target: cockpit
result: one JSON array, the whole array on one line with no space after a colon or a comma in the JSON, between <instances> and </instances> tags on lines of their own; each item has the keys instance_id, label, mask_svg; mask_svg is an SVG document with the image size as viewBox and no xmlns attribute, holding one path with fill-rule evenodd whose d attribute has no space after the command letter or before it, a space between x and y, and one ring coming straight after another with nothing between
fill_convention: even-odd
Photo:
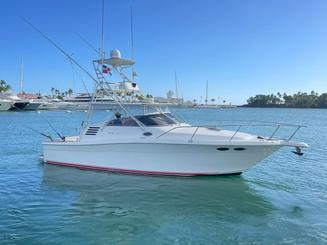
<instances>
[{"instance_id":1,"label":"cockpit","mask_svg":"<svg viewBox=\"0 0 327 245\"><path fill-rule=\"evenodd\" d=\"M155 114L142 115L134 116L135 119L136 119L140 122L145 126L162 126L175 125L181 123L182 121L176 118L170 113L157 113ZM118 118L110 120L106 125L107 126L138 126L137 122L131 117L121 117L123 118Z\"/></svg>"}]
</instances>

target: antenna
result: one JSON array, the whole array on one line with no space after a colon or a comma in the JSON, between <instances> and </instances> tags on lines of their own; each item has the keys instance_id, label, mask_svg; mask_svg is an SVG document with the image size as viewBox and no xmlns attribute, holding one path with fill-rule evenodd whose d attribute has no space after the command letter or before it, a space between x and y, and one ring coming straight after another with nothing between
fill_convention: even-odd
<instances>
[{"instance_id":1,"label":"antenna","mask_svg":"<svg viewBox=\"0 0 327 245\"><path fill-rule=\"evenodd\" d=\"M133 61L134 59L134 47L133 30L133 9L131 6L130 11L130 24L131 40L131 57ZM134 63L132 66L132 82L134 83L135 72L134 71Z\"/></svg>"},{"instance_id":2,"label":"antenna","mask_svg":"<svg viewBox=\"0 0 327 245\"><path fill-rule=\"evenodd\" d=\"M23 64L23 58L21 58L20 71L20 90L22 94L23 92L23 81L24 77Z\"/></svg>"},{"instance_id":3,"label":"antenna","mask_svg":"<svg viewBox=\"0 0 327 245\"><path fill-rule=\"evenodd\" d=\"M104 9L105 5L104 0L102 0L102 16L101 31L101 44L100 48L101 47L100 51L101 55L100 57L102 60L102 64L103 62L104 57L105 59L104 54Z\"/></svg>"}]
</instances>

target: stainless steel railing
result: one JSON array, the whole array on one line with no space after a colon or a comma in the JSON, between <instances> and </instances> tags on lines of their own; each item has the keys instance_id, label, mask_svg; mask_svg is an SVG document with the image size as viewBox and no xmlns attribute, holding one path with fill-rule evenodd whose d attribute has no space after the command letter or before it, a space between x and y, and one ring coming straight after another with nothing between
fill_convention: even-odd
<instances>
[{"instance_id":1,"label":"stainless steel railing","mask_svg":"<svg viewBox=\"0 0 327 245\"><path fill-rule=\"evenodd\" d=\"M275 128L272 133L269 137L265 137L264 139L268 140L272 140L273 138L281 128L290 127L294 128L294 131L284 140L289 141L290 141L301 128L305 127L307 126L301 125L297 125L282 123L276 123L272 125L262 124L236 124L214 125L199 125L195 126L191 125L182 125L176 126L164 132L156 137L156 139L158 139L165 135L166 135L178 129L185 128L194 128L194 129L193 133L188 141L192 142L198 131L202 128L209 129L222 130L222 127L237 127L237 131L236 129L233 134L228 140L231 141L235 138L236 135L240 132L241 128L248 127L275 127Z\"/></svg>"}]
</instances>

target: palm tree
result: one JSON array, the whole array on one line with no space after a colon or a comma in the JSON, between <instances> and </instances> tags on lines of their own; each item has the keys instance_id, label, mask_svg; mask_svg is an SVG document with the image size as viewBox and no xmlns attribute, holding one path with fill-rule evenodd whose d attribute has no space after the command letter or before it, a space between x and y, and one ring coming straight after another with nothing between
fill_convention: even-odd
<instances>
[{"instance_id":1,"label":"palm tree","mask_svg":"<svg viewBox=\"0 0 327 245\"><path fill-rule=\"evenodd\" d=\"M73 93L73 91L70 87L67 92L67 93L69 96L70 98Z\"/></svg>"},{"instance_id":2,"label":"palm tree","mask_svg":"<svg viewBox=\"0 0 327 245\"><path fill-rule=\"evenodd\" d=\"M0 93L4 93L10 90L11 89L10 85L5 82L5 80L0 80Z\"/></svg>"},{"instance_id":3,"label":"palm tree","mask_svg":"<svg viewBox=\"0 0 327 245\"><path fill-rule=\"evenodd\" d=\"M56 88L52 87L51 88L52 99L54 97L54 93L55 89Z\"/></svg>"}]
</instances>

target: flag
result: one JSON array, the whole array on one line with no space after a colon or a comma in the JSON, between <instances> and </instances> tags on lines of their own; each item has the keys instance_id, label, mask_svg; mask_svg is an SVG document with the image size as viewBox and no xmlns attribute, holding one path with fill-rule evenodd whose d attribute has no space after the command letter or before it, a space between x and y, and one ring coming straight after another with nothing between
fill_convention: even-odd
<instances>
[{"instance_id":1,"label":"flag","mask_svg":"<svg viewBox=\"0 0 327 245\"><path fill-rule=\"evenodd\" d=\"M107 74L113 75L111 73L111 69L108 67L104 65L102 65L102 73Z\"/></svg>"}]
</instances>

